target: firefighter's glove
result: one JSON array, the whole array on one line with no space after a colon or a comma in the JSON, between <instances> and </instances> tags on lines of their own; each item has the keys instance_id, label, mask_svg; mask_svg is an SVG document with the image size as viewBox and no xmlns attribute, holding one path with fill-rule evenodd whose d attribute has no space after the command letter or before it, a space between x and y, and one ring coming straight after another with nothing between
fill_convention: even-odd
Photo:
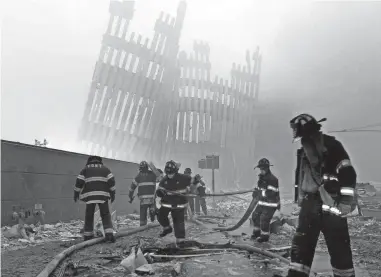
<instances>
[{"instance_id":1,"label":"firefighter's glove","mask_svg":"<svg viewBox=\"0 0 381 277\"><path fill-rule=\"evenodd\" d=\"M111 193L110 197L111 195L111 202L112 204L115 200L115 193Z\"/></svg>"},{"instance_id":2,"label":"firefighter's glove","mask_svg":"<svg viewBox=\"0 0 381 277\"><path fill-rule=\"evenodd\" d=\"M74 202L77 202L79 198L79 192L76 192L75 190L74 195Z\"/></svg>"},{"instance_id":3,"label":"firefighter's glove","mask_svg":"<svg viewBox=\"0 0 381 277\"><path fill-rule=\"evenodd\" d=\"M253 199L254 198L258 198L260 195L261 191L257 188L255 188L252 194Z\"/></svg>"},{"instance_id":4,"label":"firefighter's glove","mask_svg":"<svg viewBox=\"0 0 381 277\"><path fill-rule=\"evenodd\" d=\"M198 186L198 190L197 188L199 196L204 197L206 195L205 188L206 187L201 186L199 188Z\"/></svg>"},{"instance_id":5,"label":"firefighter's glove","mask_svg":"<svg viewBox=\"0 0 381 277\"><path fill-rule=\"evenodd\" d=\"M341 212L343 217L353 212L356 208L357 204L354 197L352 196L341 196L340 199L339 203L337 203L337 207Z\"/></svg>"},{"instance_id":6,"label":"firefighter's glove","mask_svg":"<svg viewBox=\"0 0 381 277\"><path fill-rule=\"evenodd\" d=\"M157 197L164 198L162 197L166 196L166 194L165 190L164 190L160 188L158 188L156 192Z\"/></svg>"},{"instance_id":7,"label":"firefighter's glove","mask_svg":"<svg viewBox=\"0 0 381 277\"><path fill-rule=\"evenodd\" d=\"M346 216L347 215L353 211L352 208L352 206L350 205L348 205L340 203L337 207L340 211L342 216Z\"/></svg>"}]
</instances>

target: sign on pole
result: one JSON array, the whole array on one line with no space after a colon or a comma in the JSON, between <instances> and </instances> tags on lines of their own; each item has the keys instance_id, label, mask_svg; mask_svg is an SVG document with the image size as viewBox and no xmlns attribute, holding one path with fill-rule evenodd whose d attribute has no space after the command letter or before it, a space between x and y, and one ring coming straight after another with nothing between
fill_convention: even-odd
<instances>
[{"instance_id":1,"label":"sign on pole","mask_svg":"<svg viewBox=\"0 0 381 277\"><path fill-rule=\"evenodd\" d=\"M201 169L206 169L206 160L204 159L202 159L198 161L198 168Z\"/></svg>"},{"instance_id":2,"label":"sign on pole","mask_svg":"<svg viewBox=\"0 0 381 277\"><path fill-rule=\"evenodd\" d=\"M207 155L206 158L206 169L219 169L219 156L213 155Z\"/></svg>"}]
</instances>

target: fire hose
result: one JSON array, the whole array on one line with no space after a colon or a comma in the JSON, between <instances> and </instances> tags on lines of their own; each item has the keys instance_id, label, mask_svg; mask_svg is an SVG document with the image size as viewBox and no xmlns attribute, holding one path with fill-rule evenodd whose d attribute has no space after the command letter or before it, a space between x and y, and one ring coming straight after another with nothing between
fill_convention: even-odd
<instances>
[{"instance_id":1,"label":"fire hose","mask_svg":"<svg viewBox=\"0 0 381 277\"><path fill-rule=\"evenodd\" d=\"M202 197L206 197L223 196L227 196L231 195L244 194L256 191L252 189L250 190L246 190L233 192L219 193L208 194L202 195ZM172 195L176 195L188 197L196 197L201 196L197 194L193 194L187 193L188 194L173 192L175 191L170 191L160 187L160 191L161 190L168 194Z\"/></svg>"},{"instance_id":2,"label":"fire hose","mask_svg":"<svg viewBox=\"0 0 381 277\"><path fill-rule=\"evenodd\" d=\"M37 276L38 277L49 277L50 275L64 259L71 255L73 252L89 246L91 246L102 242L106 239L103 237L101 238L96 238L76 244L64 250L64 251L57 255L55 257ZM156 227L160 226L159 225L158 223L155 223L140 227L139 227L135 229L127 231L122 231L116 234L115 236L116 238L121 237L132 235L141 231L142 231Z\"/></svg>"},{"instance_id":3,"label":"fire hose","mask_svg":"<svg viewBox=\"0 0 381 277\"><path fill-rule=\"evenodd\" d=\"M255 209L257 207L258 199L256 196L251 202L248 208L241 219L233 226L225 227L217 227L212 229L215 231L233 231L237 229L242 226L243 223L247 221L247 220ZM230 192L225 193L213 194L207 194L203 197L218 196L222 196L239 194L243 194L256 191L257 190L246 190L242 191ZM186 194L169 191L163 188L159 188L162 190L166 193L169 194L182 196L193 197L199 196L195 194ZM199 225L203 225L202 223L194 219L195 223Z\"/></svg>"},{"instance_id":4,"label":"fire hose","mask_svg":"<svg viewBox=\"0 0 381 277\"><path fill-rule=\"evenodd\" d=\"M258 198L253 198L248 208L241 219L234 225L233 226L225 227L217 227L213 228L213 230L220 231L233 231L237 229L242 226L242 225L250 216L257 206L258 202Z\"/></svg>"},{"instance_id":5,"label":"fire hose","mask_svg":"<svg viewBox=\"0 0 381 277\"><path fill-rule=\"evenodd\" d=\"M72 246L66 249L55 257L36 277L49 277L63 260L70 256L74 252L81 249L97 244L104 242L104 238L96 238L91 240L82 242ZM290 261L280 255L273 253L269 251L245 244L233 244L229 243L225 244L201 243L198 243L201 247L199 248L204 249L227 248L247 251L259 254L266 256L270 258L277 259L282 262L286 264L290 264ZM133 230L128 231L124 231L116 234L116 238L123 237L135 234L139 232L159 226L159 223L151 224L145 226L139 227Z\"/></svg>"}]
</instances>

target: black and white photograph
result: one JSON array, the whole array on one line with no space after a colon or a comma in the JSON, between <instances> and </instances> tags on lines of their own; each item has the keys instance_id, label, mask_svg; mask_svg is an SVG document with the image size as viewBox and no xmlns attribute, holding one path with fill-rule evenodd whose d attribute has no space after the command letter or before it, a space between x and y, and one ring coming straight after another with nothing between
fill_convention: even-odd
<instances>
[{"instance_id":1,"label":"black and white photograph","mask_svg":"<svg viewBox=\"0 0 381 277\"><path fill-rule=\"evenodd\" d=\"M6 0L0 5L1 201L1 277L234 277L381 277L381 0L106 0Z\"/></svg>"}]
</instances>

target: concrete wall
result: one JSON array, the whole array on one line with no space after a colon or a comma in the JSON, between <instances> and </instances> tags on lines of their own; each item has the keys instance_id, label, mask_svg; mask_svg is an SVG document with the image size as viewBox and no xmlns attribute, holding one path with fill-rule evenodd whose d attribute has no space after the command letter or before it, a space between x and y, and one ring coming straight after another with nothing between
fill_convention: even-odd
<instances>
[{"instance_id":1,"label":"concrete wall","mask_svg":"<svg viewBox=\"0 0 381 277\"><path fill-rule=\"evenodd\" d=\"M41 203L46 214L46 223L52 223L60 221L65 221L73 219L84 219L84 212L85 204L81 202L74 203L73 198L73 187L75 183L76 177L85 164L88 156L81 154L46 148L2 140L1 143L1 225L11 225L12 205L21 205L28 209L33 209L35 204ZM138 164L126 162L116 160L104 159L104 164L109 167L115 176L117 189L116 200L113 204L113 209L116 209L118 214L129 213L139 209L138 200L135 200L132 205L128 203L128 192L132 179L137 174ZM30 217L29 222L34 221Z\"/></svg>"}]
</instances>

